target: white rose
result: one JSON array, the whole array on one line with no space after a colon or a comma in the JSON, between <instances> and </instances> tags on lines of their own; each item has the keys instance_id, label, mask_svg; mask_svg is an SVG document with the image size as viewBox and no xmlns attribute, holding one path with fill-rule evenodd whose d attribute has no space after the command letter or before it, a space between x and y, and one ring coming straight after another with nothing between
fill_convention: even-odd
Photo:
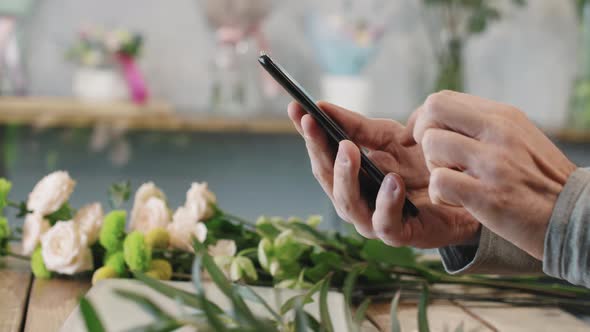
<instances>
[{"instance_id":1,"label":"white rose","mask_svg":"<svg viewBox=\"0 0 590 332\"><path fill-rule=\"evenodd\" d=\"M58 221L55 225L48 230L41 238L42 249L41 250L43 260L48 270L64 274L71 275L76 273L93 269L93 262L91 250L88 246L86 235L79 231L77 223L73 221Z\"/></svg>"},{"instance_id":2,"label":"white rose","mask_svg":"<svg viewBox=\"0 0 590 332\"><path fill-rule=\"evenodd\" d=\"M102 207L100 203L96 202L85 206L80 209L76 214L73 219L78 225L80 232L86 235L88 242L89 246L95 243L98 238L100 230L102 226L103 218L103 211Z\"/></svg>"},{"instance_id":3,"label":"white rose","mask_svg":"<svg viewBox=\"0 0 590 332\"><path fill-rule=\"evenodd\" d=\"M67 172L63 171L56 171L42 178L35 186L29 195L27 203L27 208L38 214L45 216L57 211L69 198L74 189L76 182L71 178Z\"/></svg>"},{"instance_id":4,"label":"white rose","mask_svg":"<svg viewBox=\"0 0 590 332\"><path fill-rule=\"evenodd\" d=\"M201 243L205 241L207 234L207 229L204 223L200 222L194 218L194 215L185 207L179 207L174 214L172 223L168 224L168 231L170 235L170 243L172 247L183 250L194 252L193 243L193 238L195 238Z\"/></svg>"},{"instance_id":5,"label":"white rose","mask_svg":"<svg viewBox=\"0 0 590 332\"><path fill-rule=\"evenodd\" d=\"M156 228L166 228L171 220L170 212L164 200L156 197L150 197L141 208L135 211L134 219L132 219L131 226L131 230L137 230L145 234Z\"/></svg>"},{"instance_id":6,"label":"white rose","mask_svg":"<svg viewBox=\"0 0 590 332\"><path fill-rule=\"evenodd\" d=\"M202 183L193 183L191 187L187 192L186 197L185 207L189 209L192 214L200 221L205 220L213 216L214 212L213 206L216 202L216 197L214 193L208 190L208 185L204 182Z\"/></svg>"},{"instance_id":7,"label":"white rose","mask_svg":"<svg viewBox=\"0 0 590 332\"><path fill-rule=\"evenodd\" d=\"M30 213L26 215L24 222L22 238L22 251L24 255L31 255L39 243L41 237L50 227L49 222L41 215L37 213Z\"/></svg>"},{"instance_id":8,"label":"white rose","mask_svg":"<svg viewBox=\"0 0 590 332\"><path fill-rule=\"evenodd\" d=\"M130 219L131 221L130 225L132 230L134 228L134 223L144 206L150 198L156 197L166 202L166 197L164 193L152 182L148 182L141 185L137 190L135 194L133 207L131 213Z\"/></svg>"},{"instance_id":9,"label":"white rose","mask_svg":"<svg viewBox=\"0 0 590 332\"><path fill-rule=\"evenodd\" d=\"M237 249L235 241L231 240L224 239L220 239L213 245L208 246L208 254L214 257L223 256L231 256L229 257L236 255Z\"/></svg>"}]
</instances>

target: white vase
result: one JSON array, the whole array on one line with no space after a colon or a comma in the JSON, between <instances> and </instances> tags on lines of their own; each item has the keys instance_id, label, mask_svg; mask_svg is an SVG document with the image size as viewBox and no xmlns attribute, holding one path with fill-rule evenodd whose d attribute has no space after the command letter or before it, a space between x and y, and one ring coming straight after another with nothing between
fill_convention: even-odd
<instances>
[{"instance_id":1,"label":"white vase","mask_svg":"<svg viewBox=\"0 0 590 332\"><path fill-rule=\"evenodd\" d=\"M79 67L74 74L72 90L75 96L80 99L91 101L104 101L129 100L129 92L126 84L120 73L113 69L104 69L83 67Z\"/></svg>"},{"instance_id":2,"label":"white vase","mask_svg":"<svg viewBox=\"0 0 590 332\"><path fill-rule=\"evenodd\" d=\"M368 115L370 111L370 82L365 78L361 76L329 75L322 76L321 83L322 97L321 99L348 109L363 114Z\"/></svg>"}]
</instances>

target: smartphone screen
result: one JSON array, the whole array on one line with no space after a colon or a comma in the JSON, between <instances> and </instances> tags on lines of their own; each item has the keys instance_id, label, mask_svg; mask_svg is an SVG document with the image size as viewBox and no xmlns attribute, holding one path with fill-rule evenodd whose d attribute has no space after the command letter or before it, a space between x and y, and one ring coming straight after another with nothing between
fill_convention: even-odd
<instances>
[{"instance_id":1,"label":"smartphone screen","mask_svg":"<svg viewBox=\"0 0 590 332\"><path fill-rule=\"evenodd\" d=\"M315 101L307 91L283 69L280 65L276 63L266 54L262 54L258 59L263 68L300 104L305 111L313 117L328 135L331 141L331 144L335 150L339 142L343 140L351 140L344 130L322 110L317 106ZM376 198L382 182L385 176L383 172L372 162L361 147L361 169L359 175L360 189L363 196L371 208L374 208ZM410 200L406 198L403 211L404 216L417 216L419 211L416 207Z\"/></svg>"}]
</instances>

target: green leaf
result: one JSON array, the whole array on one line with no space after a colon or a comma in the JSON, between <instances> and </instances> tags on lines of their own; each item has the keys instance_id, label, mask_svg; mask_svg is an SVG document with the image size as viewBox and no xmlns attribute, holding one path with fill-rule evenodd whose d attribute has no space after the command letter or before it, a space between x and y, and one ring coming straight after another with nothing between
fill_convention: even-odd
<instances>
[{"instance_id":1,"label":"green leaf","mask_svg":"<svg viewBox=\"0 0 590 332\"><path fill-rule=\"evenodd\" d=\"M394 248L389 246L378 240L368 240L363 247L361 251L361 256L368 261L377 262L398 266L403 267L413 267L416 262L416 256L412 249L405 247Z\"/></svg>"},{"instance_id":2,"label":"green leaf","mask_svg":"<svg viewBox=\"0 0 590 332\"><path fill-rule=\"evenodd\" d=\"M15 207L19 210L18 211L16 215L17 218L21 218L25 217L28 213L32 213L34 211L29 210L27 206L25 201L17 202L19 203L11 202L9 200L8 204L13 207Z\"/></svg>"},{"instance_id":3,"label":"green leaf","mask_svg":"<svg viewBox=\"0 0 590 332\"><path fill-rule=\"evenodd\" d=\"M133 292L120 289L116 289L115 292L117 295L134 302L139 305L142 309L159 320L174 320L172 316L167 313L147 297L143 295L136 292Z\"/></svg>"},{"instance_id":4,"label":"green leaf","mask_svg":"<svg viewBox=\"0 0 590 332\"><path fill-rule=\"evenodd\" d=\"M131 184L129 180L121 182L112 184L108 190L108 194L109 202L112 208L116 209L120 208L123 204L129 200L131 193Z\"/></svg>"},{"instance_id":5,"label":"green leaf","mask_svg":"<svg viewBox=\"0 0 590 332\"><path fill-rule=\"evenodd\" d=\"M208 322L213 331L218 331L223 332L228 330L223 322L215 311L214 307L210 301L206 298L204 294L199 294L198 297L200 303L203 311L204 312Z\"/></svg>"},{"instance_id":6,"label":"green leaf","mask_svg":"<svg viewBox=\"0 0 590 332\"><path fill-rule=\"evenodd\" d=\"M418 309L418 328L419 332L430 332L429 325L427 315L427 309L429 298L429 289L427 284L423 284L423 287L419 302Z\"/></svg>"},{"instance_id":7,"label":"green leaf","mask_svg":"<svg viewBox=\"0 0 590 332\"><path fill-rule=\"evenodd\" d=\"M156 279L151 278L142 273L138 272L133 273L135 279L136 279L163 295L174 300L179 300L183 304L196 309L202 309L201 304L196 295L192 293L184 291L168 285ZM218 306L216 310L219 314L224 312Z\"/></svg>"},{"instance_id":8,"label":"green leaf","mask_svg":"<svg viewBox=\"0 0 590 332\"><path fill-rule=\"evenodd\" d=\"M295 332L307 332L309 324L307 317L303 309L303 305L299 300L295 308Z\"/></svg>"},{"instance_id":9,"label":"green leaf","mask_svg":"<svg viewBox=\"0 0 590 332\"><path fill-rule=\"evenodd\" d=\"M356 311L354 321L357 326L359 326L364 322L366 317L366 313L370 304L371 304L371 299L367 298L359 305Z\"/></svg>"},{"instance_id":10,"label":"green leaf","mask_svg":"<svg viewBox=\"0 0 590 332\"><path fill-rule=\"evenodd\" d=\"M319 332L321 329L321 325L317 319L312 315L305 311L304 312L304 316L305 314L308 324L308 328L312 330L313 331L317 331Z\"/></svg>"},{"instance_id":11,"label":"green leaf","mask_svg":"<svg viewBox=\"0 0 590 332\"><path fill-rule=\"evenodd\" d=\"M331 277L332 276L328 276L323 282L322 286L320 290L319 299L320 321L323 328L323 331L328 332L334 332L327 301L328 293L330 285Z\"/></svg>"},{"instance_id":12,"label":"green leaf","mask_svg":"<svg viewBox=\"0 0 590 332\"><path fill-rule=\"evenodd\" d=\"M81 297L79 305L80 305L80 309L86 328L88 332L104 332L106 331L95 309L89 300L83 297Z\"/></svg>"},{"instance_id":13,"label":"green leaf","mask_svg":"<svg viewBox=\"0 0 590 332\"><path fill-rule=\"evenodd\" d=\"M174 320L172 321L158 321L154 323L149 324L133 328L125 331L126 332L169 332L174 331L178 329L183 326L183 324Z\"/></svg>"},{"instance_id":14,"label":"green leaf","mask_svg":"<svg viewBox=\"0 0 590 332\"><path fill-rule=\"evenodd\" d=\"M49 221L50 225L53 225L59 221L67 221L72 219L74 215L74 209L70 206L68 202L66 202L56 211L44 217Z\"/></svg>"},{"instance_id":15,"label":"green leaf","mask_svg":"<svg viewBox=\"0 0 590 332\"><path fill-rule=\"evenodd\" d=\"M401 332L401 325L398 316L398 310L399 302L401 294L401 290L398 290L392 300L391 305L390 318L391 332Z\"/></svg>"},{"instance_id":16,"label":"green leaf","mask_svg":"<svg viewBox=\"0 0 590 332\"><path fill-rule=\"evenodd\" d=\"M282 317L258 294L254 290L248 286L234 285L234 289L236 290L238 295L241 296L246 300L263 305L266 309L274 318L278 322L282 321Z\"/></svg>"},{"instance_id":17,"label":"green leaf","mask_svg":"<svg viewBox=\"0 0 590 332\"><path fill-rule=\"evenodd\" d=\"M345 300L345 312L348 325L352 328L354 326L356 327L352 316L352 312L351 308L352 304L352 293L357 280L359 275L362 268L360 267L356 267L348 274L344 282L343 287L343 293ZM357 328L353 330L361 330Z\"/></svg>"},{"instance_id":18,"label":"green leaf","mask_svg":"<svg viewBox=\"0 0 590 332\"><path fill-rule=\"evenodd\" d=\"M313 302L312 299L313 295L320 290L322 286L325 281L325 279L317 283L304 294L294 296L285 301L281 307L279 311L280 315L284 315L295 307L300 299L303 305Z\"/></svg>"}]
</instances>

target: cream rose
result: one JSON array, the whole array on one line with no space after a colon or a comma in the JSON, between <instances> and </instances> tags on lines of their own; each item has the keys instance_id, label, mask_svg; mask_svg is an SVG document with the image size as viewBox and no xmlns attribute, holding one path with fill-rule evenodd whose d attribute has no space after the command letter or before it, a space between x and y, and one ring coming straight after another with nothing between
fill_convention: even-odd
<instances>
[{"instance_id":1,"label":"cream rose","mask_svg":"<svg viewBox=\"0 0 590 332\"><path fill-rule=\"evenodd\" d=\"M189 209L192 214L200 221L205 220L213 216L214 212L214 205L216 202L216 197L214 193L208 190L208 186L206 182L201 183L193 183L191 187L187 192L186 197L185 207Z\"/></svg>"},{"instance_id":2,"label":"cream rose","mask_svg":"<svg viewBox=\"0 0 590 332\"><path fill-rule=\"evenodd\" d=\"M22 251L24 255L31 255L39 243L41 237L50 227L49 222L41 215L37 213L30 213L26 215L24 222L22 238Z\"/></svg>"},{"instance_id":3,"label":"cream rose","mask_svg":"<svg viewBox=\"0 0 590 332\"><path fill-rule=\"evenodd\" d=\"M90 246L95 243L98 238L99 233L102 226L103 216L103 210L101 204L97 202L90 204L83 207L77 212L73 219L78 225L80 232L86 235L88 241L88 245Z\"/></svg>"},{"instance_id":4,"label":"cream rose","mask_svg":"<svg viewBox=\"0 0 590 332\"><path fill-rule=\"evenodd\" d=\"M174 214L172 223L169 224L167 229L170 235L170 243L172 247L183 250L194 252L193 243L193 238L196 238L200 242L204 242L207 235L207 229L204 223L198 221L187 207L179 207Z\"/></svg>"},{"instance_id":5,"label":"cream rose","mask_svg":"<svg viewBox=\"0 0 590 332\"><path fill-rule=\"evenodd\" d=\"M42 247L41 251L44 262L48 270L69 275L93 269L93 263L92 254L88 244L86 235L79 231L78 224L73 221L58 221L55 225L48 230L41 238L41 243Z\"/></svg>"},{"instance_id":6,"label":"cream rose","mask_svg":"<svg viewBox=\"0 0 590 332\"><path fill-rule=\"evenodd\" d=\"M148 182L141 185L137 190L135 194L133 207L131 212L130 221L131 219L130 225L131 229L134 229L134 225L136 221L141 213L141 211L150 198L159 198L165 202L166 198L165 194L152 182Z\"/></svg>"},{"instance_id":7,"label":"cream rose","mask_svg":"<svg viewBox=\"0 0 590 332\"><path fill-rule=\"evenodd\" d=\"M69 198L74 189L76 182L71 178L67 172L63 171L56 171L42 178L35 186L29 195L27 203L27 208L37 214L44 216L48 215L58 210Z\"/></svg>"},{"instance_id":8,"label":"cream rose","mask_svg":"<svg viewBox=\"0 0 590 332\"><path fill-rule=\"evenodd\" d=\"M135 212L134 218L131 224L131 230L137 230L145 234L156 228L166 228L170 222L170 212L164 200L156 197L151 197L138 209Z\"/></svg>"},{"instance_id":9,"label":"cream rose","mask_svg":"<svg viewBox=\"0 0 590 332\"><path fill-rule=\"evenodd\" d=\"M226 239L220 239L213 245L208 246L208 254L214 257L227 256L231 256L229 257L236 255L237 249L235 241Z\"/></svg>"}]
</instances>

